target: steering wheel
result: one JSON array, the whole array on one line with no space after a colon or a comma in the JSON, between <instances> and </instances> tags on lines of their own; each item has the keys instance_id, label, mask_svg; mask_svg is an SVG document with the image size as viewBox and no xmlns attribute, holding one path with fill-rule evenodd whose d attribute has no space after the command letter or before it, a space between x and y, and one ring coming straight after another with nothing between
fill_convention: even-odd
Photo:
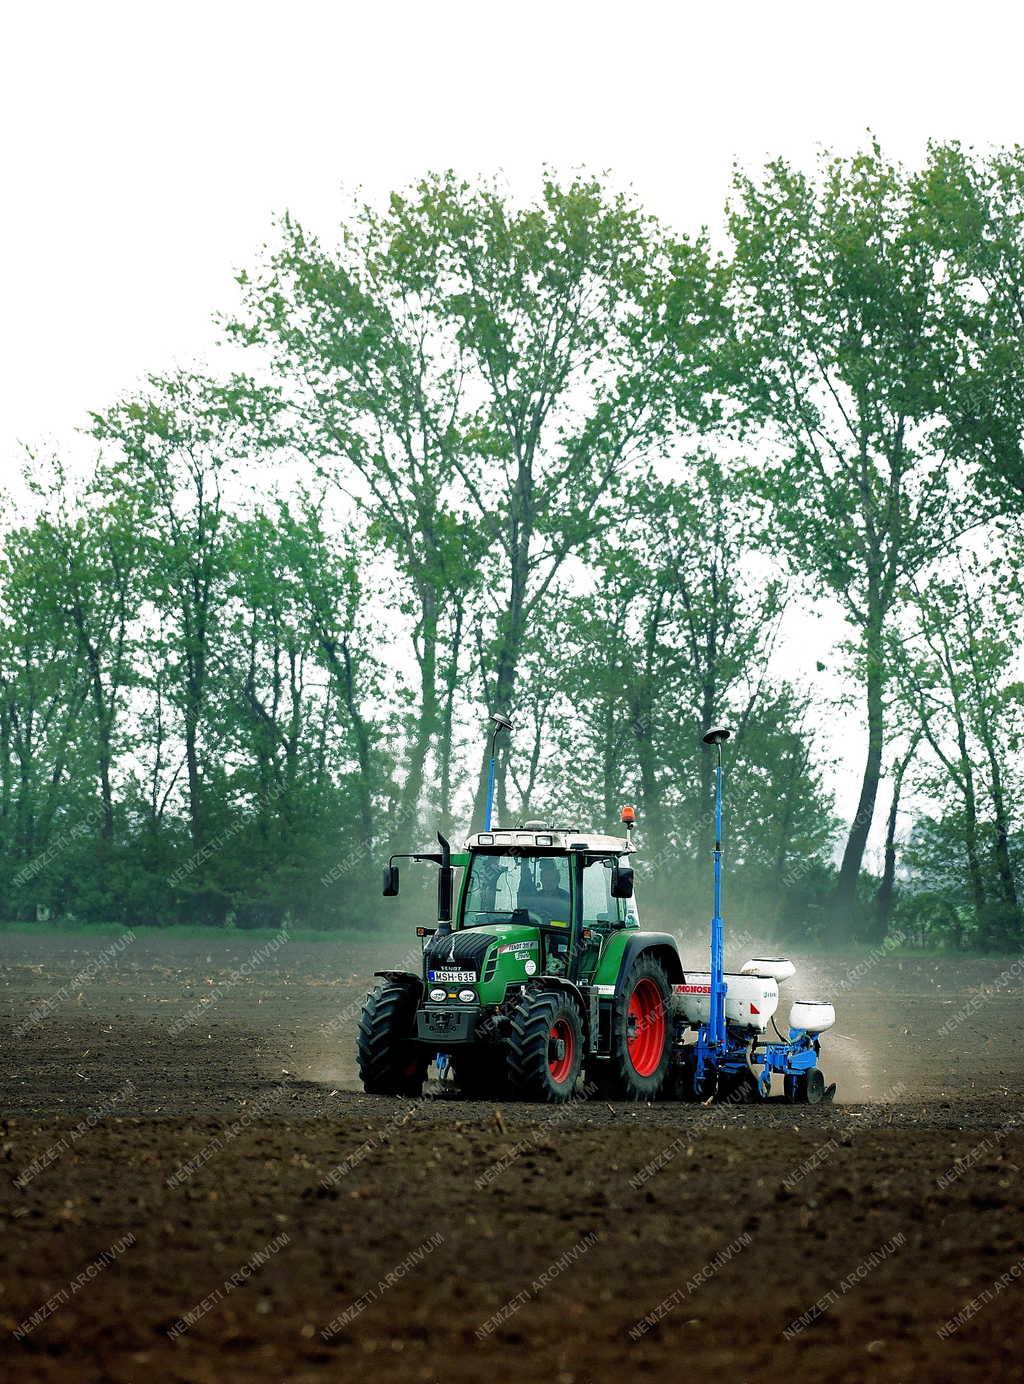
<instances>
[{"instance_id":1,"label":"steering wheel","mask_svg":"<svg viewBox=\"0 0 1024 1384\"><path fill-rule=\"evenodd\" d=\"M523 925L528 924L540 928L548 926L544 919L535 911L520 906L512 910L511 920L516 923Z\"/></svg>"}]
</instances>

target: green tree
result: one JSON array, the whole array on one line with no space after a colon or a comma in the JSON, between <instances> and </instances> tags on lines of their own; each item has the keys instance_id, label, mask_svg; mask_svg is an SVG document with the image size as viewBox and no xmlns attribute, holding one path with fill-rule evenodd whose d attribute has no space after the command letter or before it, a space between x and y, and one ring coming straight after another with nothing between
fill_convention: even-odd
<instances>
[{"instance_id":1,"label":"green tree","mask_svg":"<svg viewBox=\"0 0 1024 1384\"><path fill-rule=\"evenodd\" d=\"M61 561L48 526L35 521L9 530L0 559L0 707L0 826L2 830L5 895L16 912L28 916L37 905L53 902L49 887L54 862L66 844L66 832L87 827L95 804L88 793L81 790L78 772L82 758L94 765L93 743L81 734L81 719L90 692L86 664L64 613L53 597L62 579Z\"/></svg>"},{"instance_id":2,"label":"green tree","mask_svg":"<svg viewBox=\"0 0 1024 1384\"><path fill-rule=\"evenodd\" d=\"M248 464L277 445L275 398L241 376L222 383L184 372L163 378L153 378L146 392L93 416L93 434L121 455L106 471L106 487L111 499L123 493L126 482L120 467L128 467L128 481L148 515L147 533L148 599L159 614L165 644L155 654L170 661L173 673L166 685L167 701L181 716L192 850L202 851L205 841L203 788L204 730L215 670L214 651L224 604L230 557L224 487Z\"/></svg>"},{"instance_id":3,"label":"green tree","mask_svg":"<svg viewBox=\"0 0 1024 1384\"><path fill-rule=\"evenodd\" d=\"M631 483L641 483L641 465L672 431L678 417L709 417L710 344L719 328L716 263L704 239L675 241L628 196L612 193L596 180L546 181L537 203L519 210L492 186L471 188L450 176L424 184L414 214L425 235L441 245L453 287L443 306L480 384L480 401L466 426L469 455L459 458L459 472L475 515L491 542L484 559L483 678L488 712L510 714L530 629L570 558L583 553L617 520ZM482 761L475 815L480 813L486 776ZM498 806L504 806L505 781L502 763L497 786Z\"/></svg>"},{"instance_id":4,"label":"green tree","mask_svg":"<svg viewBox=\"0 0 1024 1384\"><path fill-rule=\"evenodd\" d=\"M735 339L730 385L742 420L764 430L766 453L758 484L771 509L777 542L819 591L836 597L857 634L868 741L856 813L848 834L838 881L837 925L845 925L852 907L878 791L886 733L884 713L888 675L884 636L905 585L950 545L953 532L971 521L962 502L951 505L950 457L942 448L943 387L957 355L957 324L947 318L939 252L922 230L922 181L887 161L876 145L851 159L827 159L814 178L776 160L759 180L737 173L728 222L733 242L732 287Z\"/></svg>"},{"instance_id":5,"label":"green tree","mask_svg":"<svg viewBox=\"0 0 1024 1384\"><path fill-rule=\"evenodd\" d=\"M670 800L679 798L681 783L687 816L695 825L694 848L703 859L711 850L712 759L700 750L701 733L727 715L741 739L759 698L786 602L784 583L757 570L753 554L760 537L757 518L742 483L727 474L719 460L706 451L677 463L672 484L660 484L651 476L634 499L634 513L608 550L599 582L602 592L629 592L625 642L618 639L615 672L622 694L622 717L631 739L631 758L638 772L638 795L654 850L665 845Z\"/></svg>"},{"instance_id":6,"label":"green tree","mask_svg":"<svg viewBox=\"0 0 1024 1384\"><path fill-rule=\"evenodd\" d=\"M307 497L296 508L280 505L277 524L287 551L287 561L294 573L304 621L330 679L329 704L336 707L346 729L346 755L352 767L347 780L358 804L358 838L367 852L377 839L374 798L383 791L383 780L395 765L382 746L381 727L373 723L370 710L375 697L380 698L383 670L374 663L360 578L361 552L350 544L340 548L326 533L320 508Z\"/></svg>"},{"instance_id":7,"label":"green tree","mask_svg":"<svg viewBox=\"0 0 1024 1384\"><path fill-rule=\"evenodd\" d=\"M780 582L766 577L755 547L762 535L742 485L705 452L678 466L676 483L659 485L652 477L634 497L630 516L610 533L588 578L589 593L560 597L526 654L518 712L526 720L518 736L515 781L531 805L567 818L597 820L611 828L624 799L638 805L644 851L655 872L644 897L663 910L696 892L703 903L704 863L711 857L711 762L699 743L704 728L724 718L737 732L730 799L736 801L730 847L783 907L781 877L812 859L819 867L835 825L813 758L806 700L770 679L769 668L787 593Z\"/></svg>"},{"instance_id":8,"label":"green tree","mask_svg":"<svg viewBox=\"0 0 1024 1384\"><path fill-rule=\"evenodd\" d=\"M492 183L472 187L449 174L429 177L405 194L395 194L383 214L364 207L332 252L286 219L282 246L256 274L242 276L244 312L230 330L247 344L265 347L298 402L302 445L352 493L408 584L403 609L412 621L420 685L404 798L407 812L419 801L427 749L440 719L437 662L441 624L447 611L448 686L456 675L468 625L479 654L477 670L488 712L510 712L530 627L566 564L614 520L618 496L637 463L667 431L675 412L705 412L707 341L713 330L713 261L704 241L673 243L635 203L592 180L546 181L539 200L520 209ZM473 613L465 610L462 597L472 589L480 594ZM498 805L505 806L505 758L501 758ZM438 756L448 764L450 743Z\"/></svg>"},{"instance_id":9,"label":"green tree","mask_svg":"<svg viewBox=\"0 0 1024 1384\"><path fill-rule=\"evenodd\" d=\"M942 294L946 321L957 328L957 350L943 384L947 420L945 446L972 465L979 488L988 501L1019 514L1024 506L1024 149L1018 146L979 157L953 143L932 145L922 179L922 234L943 263Z\"/></svg>"},{"instance_id":10,"label":"green tree","mask_svg":"<svg viewBox=\"0 0 1024 1384\"><path fill-rule=\"evenodd\" d=\"M49 599L55 643L67 637L76 649L88 683L87 707L92 717L97 781L101 800L101 836L106 843L113 842L115 809L113 779L117 742L117 726L126 693L133 684L135 627L142 603L143 538L146 520L137 495L126 491L104 494L96 477L78 497L63 466L56 462L48 468L33 467L30 486L43 505L33 533L37 551L52 563L51 579L43 584L41 594Z\"/></svg>"},{"instance_id":11,"label":"green tree","mask_svg":"<svg viewBox=\"0 0 1024 1384\"><path fill-rule=\"evenodd\" d=\"M1007 790L1007 777L1014 778L1021 741L1022 686L1015 676L1018 647L1016 632L1022 615L1019 577L1006 581L1006 563L986 572L977 561L963 557L950 572L916 586L912 621L908 636L893 653L902 698L932 756L933 769L924 775L922 786L946 807L945 833L955 825L962 851L975 935L988 943L1019 937L1024 929L1017 874L1010 847L1016 827L1013 815L1016 794Z\"/></svg>"},{"instance_id":12,"label":"green tree","mask_svg":"<svg viewBox=\"0 0 1024 1384\"><path fill-rule=\"evenodd\" d=\"M289 216L280 220L278 245L258 267L241 275L242 310L227 328L233 338L267 353L275 373L287 384L294 446L363 517L369 541L391 555L398 573L392 601L409 622L419 681L416 710L404 725L406 773L397 813L404 830L415 830L431 747L436 746L441 778L451 780L451 685L457 680L466 593L473 587L479 539L462 518L456 488L467 373L462 348L440 307L446 288L442 251L409 216L401 198L395 197L383 213L364 205L343 229L338 244L328 248Z\"/></svg>"},{"instance_id":13,"label":"green tree","mask_svg":"<svg viewBox=\"0 0 1024 1384\"><path fill-rule=\"evenodd\" d=\"M896 880L898 860L897 831L905 779L908 771L914 762L923 736L923 727L917 726L910 734L907 742L894 759L891 771L892 787L883 850L883 870L876 894L876 921L869 940L876 942L885 941L896 895Z\"/></svg>"}]
</instances>

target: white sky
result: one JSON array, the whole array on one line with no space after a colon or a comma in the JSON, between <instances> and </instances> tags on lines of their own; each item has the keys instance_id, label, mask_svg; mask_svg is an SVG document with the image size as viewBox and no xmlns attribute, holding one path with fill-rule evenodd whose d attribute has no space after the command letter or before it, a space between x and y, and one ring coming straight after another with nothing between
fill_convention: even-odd
<instances>
[{"instance_id":1,"label":"white sky","mask_svg":"<svg viewBox=\"0 0 1024 1384\"><path fill-rule=\"evenodd\" d=\"M521 0L517 3L236 3L232 0L64 3L5 4L0 21L0 263L3 273L0 375L0 484L18 468L20 443L63 445L90 408L104 406L143 375L204 356L216 340L211 313L233 303L232 271L252 261L274 214L286 208L324 229L338 219L346 186L377 196L431 168L452 167L467 175L502 170L516 191L530 192L543 164L610 170L677 229L718 224L733 159L752 165L778 153L808 163L820 144L849 152L872 128L890 154L914 162L929 138L1012 144L1022 137L1021 20L1008 5L864 1L856 6L798 3L667 4ZM843 775L840 806L851 811L857 784ZM828 647L837 627L826 619L814 655ZM851 721L850 765L860 765L860 737Z\"/></svg>"}]
</instances>

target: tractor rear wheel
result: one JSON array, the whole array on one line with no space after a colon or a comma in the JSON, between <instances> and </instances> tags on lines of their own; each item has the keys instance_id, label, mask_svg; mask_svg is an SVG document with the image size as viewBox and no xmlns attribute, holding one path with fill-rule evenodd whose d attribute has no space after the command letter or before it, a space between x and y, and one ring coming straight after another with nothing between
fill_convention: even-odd
<instances>
[{"instance_id":1,"label":"tractor rear wheel","mask_svg":"<svg viewBox=\"0 0 1024 1384\"><path fill-rule=\"evenodd\" d=\"M612 1005L611 1032L611 1054L607 1060L594 1063L589 1071L602 1094L618 1099L637 1101L652 1101L661 1094L669 1067L671 1054L670 987L663 967L653 955L641 955L632 968L624 984L619 988Z\"/></svg>"},{"instance_id":2,"label":"tractor rear wheel","mask_svg":"<svg viewBox=\"0 0 1024 1384\"><path fill-rule=\"evenodd\" d=\"M583 1026L578 1008L570 995L556 991L526 990L510 1017L510 1030L507 1040L507 1074L512 1093L520 1098L555 1103L567 1101L572 1097L581 1067L584 1048Z\"/></svg>"},{"instance_id":3,"label":"tractor rear wheel","mask_svg":"<svg viewBox=\"0 0 1024 1384\"><path fill-rule=\"evenodd\" d=\"M366 998L359 1021L357 1037L357 1056L359 1073L366 1093L420 1097L431 1055L426 1048L412 1039L420 989L415 980L381 979Z\"/></svg>"}]
</instances>

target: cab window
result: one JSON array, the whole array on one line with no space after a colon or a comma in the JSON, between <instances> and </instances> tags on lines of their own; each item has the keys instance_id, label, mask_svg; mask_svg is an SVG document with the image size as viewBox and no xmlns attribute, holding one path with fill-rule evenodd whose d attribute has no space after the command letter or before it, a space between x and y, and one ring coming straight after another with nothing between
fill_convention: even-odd
<instances>
[{"instance_id":1,"label":"cab window","mask_svg":"<svg viewBox=\"0 0 1024 1384\"><path fill-rule=\"evenodd\" d=\"M611 857L587 862L582 873L583 885L582 898L583 926L602 925L607 926L625 922L625 901L614 899L611 895L611 875L614 862Z\"/></svg>"}]
</instances>

